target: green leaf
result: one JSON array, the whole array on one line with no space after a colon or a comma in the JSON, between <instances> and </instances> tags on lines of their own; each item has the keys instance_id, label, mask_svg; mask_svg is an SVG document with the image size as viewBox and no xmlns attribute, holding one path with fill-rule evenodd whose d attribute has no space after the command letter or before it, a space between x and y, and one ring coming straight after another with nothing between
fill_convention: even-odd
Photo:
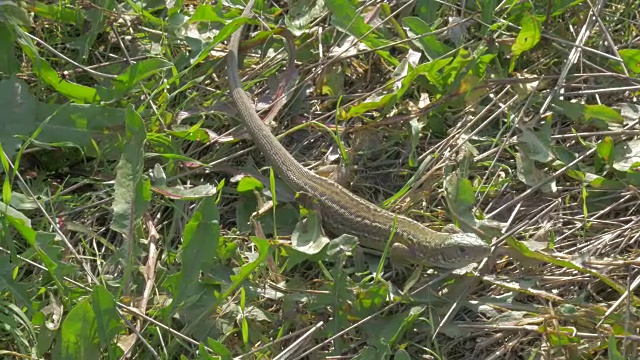
<instances>
[{"instance_id":1,"label":"green leaf","mask_svg":"<svg viewBox=\"0 0 640 360\"><path fill-rule=\"evenodd\" d=\"M98 91L103 101L110 102L119 99L128 94L133 90L138 87L141 82L147 78L165 69L173 67L173 64L163 59L155 58L141 61L131 65L120 75L115 79L113 81L112 87L108 88L99 88Z\"/></svg>"},{"instance_id":2,"label":"green leaf","mask_svg":"<svg viewBox=\"0 0 640 360\"><path fill-rule=\"evenodd\" d=\"M303 219L299 220L292 235L291 242L291 247L285 248L289 256L285 267L289 269L314 255L319 254L325 249L325 247L330 241L323 233L318 213L315 211L308 211L307 216Z\"/></svg>"},{"instance_id":3,"label":"green leaf","mask_svg":"<svg viewBox=\"0 0 640 360\"><path fill-rule=\"evenodd\" d=\"M624 141L614 145L614 150L613 167L617 170L627 172L636 171L640 166L640 139L637 139L629 141Z\"/></svg>"},{"instance_id":4,"label":"green leaf","mask_svg":"<svg viewBox=\"0 0 640 360\"><path fill-rule=\"evenodd\" d=\"M456 175L450 175L445 180L445 194L450 211L453 213L455 219L463 220L460 223L461 228L465 231L471 231L471 227L475 226L476 220L473 212L473 208L475 204L475 194L470 180L464 178L460 178Z\"/></svg>"},{"instance_id":5,"label":"green leaf","mask_svg":"<svg viewBox=\"0 0 640 360\"><path fill-rule=\"evenodd\" d=\"M517 139L518 141L517 146L520 151L529 158L544 163L551 160L553 156L551 152L551 118L545 120L539 130L535 130L525 126L521 127L522 132Z\"/></svg>"},{"instance_id":6,"label":"green leaf","mask_svg":"<svg viewBox=\"0 0 640 360\"><path fill-rule=\"evenodd\" d=\"M587 105L560 100L554 100L552 103L553 107L564 115L577 122L581 121L586 122L600 129L605 130L609 128L608 123L622 124L624 120L621 114L615 110L605 105Z\"/></svg>"},{"instance_id":7,"label":"green leaf","mask_svg":"<svg viewBox=\"0 0 640 360\"><path fill-rule=\"evenodd\" d=\"M30 219L21 212L17 210L5 203L1 203L0 206L0 215L7 216L12 224L18 223L25 226L29 228L31 227L31 223ZM4 195L3 198L7 198Z\"/></svg>"},{"instance_id":8,"label":"green leaf","mask_svg":"<svg viewBox=\"0 0 640 360\"><path fill-rule=\"evenodd\" d=\"M97 324L94 312L88 299L79 302L68 314L61 325L60 334L60 340L57 345L54 358L63 359L97 359L101 357L99 342L97 331Z\"/></svg>"},{"instance_id":9,"label":"green leaf","mask_svg":"<svg viewBox=\"0 0 640 360\"><path fill-rule=\"evenodd\" d=\"M251 236L250 239L256 246L259 253L259 256L253 261L242 266L239 273L231 276L232 285L224 291L222 298L226 298L232 294L249 276L257 267L263 264L266 260L269 254L270 248L269 242L266 240Z\"/></svg>"},{"instance_id":10,"label":"green leaf","mask_svg":"<svg viewBox=\"0 0 640 360\"><path fill-rule=\"evenodd\" d=\"M99 150L105 155L119 150L114 146L120 141L127 114L126 110L90 104L66 104L62 106L53 104L37 103L37 121L41 123L42 130L37 137L38 141L46 143L58 143L69 142L80 146L88 157L100 155L94 146L99 145ZM43 119L49 119L43 123Z\"/></svg>"},{"instance_id":11,"label":"green leaf","mask_svg":"<svg viewBox=\"0 0 640 360\"><path fill-rule=\"evenodd\" d=\"M97 334L101 345L104 347L109 347L116 335L125 330L124 327L121 323L122 320L118 314L117 305L112 295L102 286L97 286L93 288L91 296L91 302L93 313L95 314Z\"/></svg>"},{"instance_id":12,"label":"green leaf","mask_svg":"<svg viewBox=\"0 0 640 360\"><path fill-rule=\"evenodd\" d=\"M622 124L624 120L619 112L605 105L599 104L595 105L584 105L584 112L585 120L589 121L593 119L597 119L618 124Z\"/></svg>"},{"instance_id":13,"label":"green leaf","mask_svg":"<svg viewBox=\"0 0 640 360\"><path fill-rule=\"evenodd\" d=\"M130 106L126 111L126 124L125 147L121 158L116 168L116 176L114 188L113 217L112 229L126 235L134 233L131 228L146 210L150 199L149 182L143 175L144 155L144 147L146 136L144 125L141 118Z\"/></svg>"},{"instance_id":14,"label":"green leaf","mask_svg":"<svg viewBox=\"0 0 640 360\"><path fill-rule=\"evenodd\" d=\"M556 181L539 169L536 165L535 161L531 159L523 152L515 154L516 158L517 175L519 180L532 187L542 184L540 190L545 193L555 193L557 190Z\"/></svg>"},{"instance_id":15,"label":"green leaf","mask_svg":"<svg viewBox=\"0 0 640 360\"><path fill-rule=\"evenodd\" d=\"M84 14L75 7L60 6L60 4L45 4L41 2L33 2L32 4L31 11L39 17L64 24L74 25L81 24L84 20Z\"/></svg>"},{"instance_id":16,"label":"green leaf","mask_svg":"<svg viewBox=\"0 0 640 360\"><path fill-rule=\"evenodd\" d=\"M497 6L498 2L497 0L485 0L477 4L482 8L481 13L481 35L486 36L490 31L491 26L494 22L494 12Z\"/></svg>"},{"instance_id":17,"label":"green leaf","mask_svg":"<svg viewBox=\"0 0 640 360\"><path fill-rule=\"evenodd\" d=\"M598 157L603 163L608 165L612 164L614 157L613 158L614 143L611 137L605 136L597 145L597 151Z\"/></svg>"},{"instance_id":18,"label":"green leaf","mask_svg":"<svg viewBox=\"0 0 640 360\"><path fill-rule=\"evenodd\" d=\"M182 266L179 272L172 276L165 285L171 288L173 298L172 307L180 306L186 299L193 295L192 292L198 289L199 280L201 271L207 271L217 260L217 252L220 234L219 212L213 196L202 200L186 225L182 236L183 242L180 248L180 255L182 259Z\"/></svg>"},{"instance_id":19,"label":"green leaf","mask_svg":"<svg viewBox=\"0 0 640 360\"><path fill-rule=\"evenodd\" d=\"M108 12L114 12L116 4L115 0L101 0L99 3L99 8L89 6L84 8L82 12L84 16L84 22L82 26L84 30L81 34L68 44L68 46L78 49L79 55L82 59L87 59L89 55L89 51L94 45L99 35L104 32L109 25L109 21L110 21Z\"/></svg>"},{"instance_id":20,"label":"green leaf","mask_svg":"<svg viewBox=\"0 0 640 360\"><path fill-rule=\"evenodd\" d=\"M0 108L3 109L2 120L0 123L0 143L10 159L14 156L23 142L15 136L18 135L30 136L37 129L39 124L36 115L36 101L32 94L29 92L27 84L17 78L13 77L9 79L0 81Z\"/></svg>"},{"instance_id":21,"label":"green leaf","mask_svg":"<svg viewBox=\"0 0 640 360\"><path fill-rule=\"evenodd\" d=\"M244 176L239 182L237 187L237 191L240 193L253 193L253 191L261 191L264 187L262 183L257 179L253 177L249 176Z\"/></svg>"},{"instance_id":22,"label":"green leaf","mask_svg":"<svg viewBox=\"0 0 640 360\"><path fill-rule=\"evenodd\" d=\"M242 25L252 20L244 17L238 17L223 27L215 36L212 41L199 48L198 52L190 57L190 63L188 67L180 73L187 73L194 67L209 57L212 50L223 41L227 39ZM175 74L173 78L179 77L179 74Z\"/></svg>"},{"instance_id":23,"label":"green leaf","mask_svg":"<svg viewBox=\"0 0 640 360\"><path fill-rule=\"evenodd\" d=\"M10 75L12 76L20 72L21 66L16 57L14 42L15 42L15 37L9 26L4 24L0 20L0 48L3 51L0 51L0 74Z\"/></svg>"},{"instance_id":24,"label":"green leaf","mask_svg":"<svg viewBox=\"0 0 640 360\"><path fill-rule=\"evenodd\" d=\"M540 329L544 330L547 339L552 346L557 347L561 347L573 344L580 344L582 340L578 337L572 335L575 333L575 328L571 327L559 327L551 329L547 329L546 326L541 326Z\"/></svg>"},{"instance_id":25,"label":"green leaf","mask_svg":"<svg viewBox=\"0 0 640 360\"><path fill-rule=\"evenodd\" d=\"M624 360L624 357L620 351L617 346L617 340L615 336L611 335L609 338L607 349L608 359L611 360Z\"/></svg>"},{"instance_id":26,"label":"green leaf","mask_svg":"<svg viewBox=\"0 0 640 360\"><path fill-rule=\"evenodd\" d=\"M629 70L636 74L640 74L640 50L636 49L622 49L618 51L618 52L628 70Z\"/></svg>"},{"instance_id":27,"label":"green leaf","mask_svg":"<svg viewBox=\"0 0 640 360\"><path fill-rule=\"evenodd\" d=\"M430 24L438 20L440 17L439 11L442 5L439 1L435 0L415 0L415 14L426 23Z\"/></svg>"},{"instance_id":28,"label":"green leaf","mask_svg":"<svg viewBox=\"0 0 640 360\"><path fill-rule=\"evenodd\" d=\"M100 101L97 91L93 88L73 83L60 77L57 71L53 69L49 63L39 55L38 50L31 40L23 30L16 28L17 41L23 51L31 60L33 73L42 81L64 96L79 103L91 103Z\"/></svg>"},{"instance_id":29,"label":"green leaf","mask_svg":"<svg viewBox=\"0 0 640 360\"><path fill-rule=\"evenodd\" d=\"M224 24L228 22L225 18L225 12L222 7L222 2L217 2L215 6L204 4L198 5L198 6L193 14L189 19L187 23L193 23L202 21L209 22L216 22Z\"/></svg>"},{"instance_id":30,"label":"green leaf","mask_svg":"<svg viewBox=\"0 0 640 360\"><path fill-rule=\"evenodd\" d=\"M369 99L351 108L345 116L346 119L357 117L369 111L382 108L386 112L393 108L397 103L403 99L404 95L414 83L416 78L421 75L426 76L428 80L440 90L446 91L449 85L442 73L446 70L451 76L454 72L449 67L447 70L447 65L452 63L451 58L435 60L425 64L421 64L414 68L409 70L402 80L400 88L391 90L387 94ZM459 61L455 66L459 66Z\"/></svg>"},{"instance_id":31,"label":"green leaf","mask_svg":"<svg viewBox=\"0 0 640 360\"><path fill-rule=\"evenodd\" d=\"M288 30L297 37L301 35L309 28L307 27L323 15L326 9L324 0L312 0L308 1L297 1L292 3L285 17L285 23Z\"/></svg>"},{"instance_id":32,"label":"green leaf","mask_svg":"<svg viewBox=\"0 0 640 360\"><path fill-rule=\"evenodd\" d=\"M308 211L306 218L298 222L291 238L293 248L308 255L313 255L319 253L323 249L325 245L329 243L329 239L323 235L322 228L320 224L320 218L317 212L313 211Z\"/></svg>"},{"instance_id":33,"label":"green leaf","mask_svg":"<svg viewBox=\"0 0 640 360\"><path fill-rule=\"evenodd\" d=\"M414 42L425 54L430 61L432 61L445 55L451 52L452 49L439 41L435 35L421 36L420 35L434 31L430 26L418 17L406 17L402 19L403 26L405 25L411 37L417 37Z\"/></svg>"},{"instance_id":34,"label":"green leaf","mask_svg":"<svg viewBox=\"0 0 640 360\"><path fill-rule=\"evenodd\" d=\"M13 275L16 265L11 262L11 258L8 256L0 254L0 292L8 292L10 296L8 299L12 298L16 305L20 307L27 307L29 310L31 306L30 298L28 293L29 289L29 285L16 281Z\"/></svg>"},{"instance_id":35,"label":"green leaf","mask_svg":"<svg viewBox=\"0 0 640 360\"><path fill-rule=\"evenodd\" d=\"M9 24L18 25L26 27L32 26L33 24L29 15L25 9L18 4L20 3L13 1L0 1L0 24Z\"/></svg>"},{"instance_id":36,"label":"green leaf","mask_svg":"<svg viewBox=\"0 0 640 360\"><path fill-rule=\"evenodd\" d=\"M521 23L521 29L517 37L515 42L512 46L512 51L516 57L525 52L533 48L540 41L541 35L541 28L536 16L529 14L523 17Z\"/></svg>"},{"instance_id":37,"label":"green leaf","mask_svg":"<svg viewBox=\"0 0 640 360\"><path fill-rule=\"evenodd\" d=\"M531 14L527 14L521 18L521 29L517 37L515 42L512 46L513 56L510 65L510 71L513 71L517 58L523 53L533 48L540 41L541 35L541 28L540 24L535 16Z\"/></svg>"},{"instance_id":38,"label":"green leaf","mask_svg":"<svg viewBox=\"0 0 640 360\"><path fill-rule=\"evenodd\" d=\"M340 30L358 39L371 49L390 46L391 42L387 39L383 39L380 34L373 30L372 26L366 23L362 15L358 13L352 3L347 0L326 0L326 5L332 13L331 23ZM399 65L399 61L390 55L389 51L385 50L377 50L378 55L395 66Z\"/></svg>"},{"instance_id":39,"label":"green leaf","mask_svg":"<svg viewBox=\"0 0 640 360\"><path fill-rule=\"evenodd\" d=\"M210 338L207 339L207 344L209 348L213 350L217 355L221 356L221 360L229 360L233 359L233 355L231 351L226 348L222 343Z\"/></svg>"}]
</instances>

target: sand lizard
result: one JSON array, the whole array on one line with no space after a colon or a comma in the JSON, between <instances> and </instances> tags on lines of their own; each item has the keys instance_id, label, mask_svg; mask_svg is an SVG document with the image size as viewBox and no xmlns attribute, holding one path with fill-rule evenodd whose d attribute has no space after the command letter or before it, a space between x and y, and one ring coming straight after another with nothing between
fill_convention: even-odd
<instances>
[{"instance_id":1,"label":"sand lizard","mask_svg":"<svg viewBox=\"0 0 640 360\"><path fill-rule=\"evenodd\" d=\"M411 219L383 209L355 195L336 183L318 175L301 165L280 143L258 116L250 99L242 88L238 65L238 51L243 25L231 37L227 59L228 73L231 95L240 113L243 123L255 144L275 171L294 191L308 195L317 201L322 217L323 228L334 234L351 234L358 238L362 246L380 251L384 251L395 225L395 231L390 249L392 262L401 263L420 264L431 267L456 268L481 260L489 254L490 247L474 233L461 233L453 234L434 231ZM250 0L241 16L248 17L253 6L254 0Z\"/></svg>"}]
</instances>

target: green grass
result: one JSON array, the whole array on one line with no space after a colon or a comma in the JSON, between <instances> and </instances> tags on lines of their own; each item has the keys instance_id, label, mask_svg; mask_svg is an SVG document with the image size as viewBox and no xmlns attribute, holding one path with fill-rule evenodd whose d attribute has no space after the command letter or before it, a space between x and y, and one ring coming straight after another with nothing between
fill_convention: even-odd
<instances>
[{"instance_id":1,"label":"green grass","mask_svg":"<svg viewBox=\"0 0 640 360\"><path fill-rule=\"evenodd\" d=\"M640 89L639 2L508 1L449 2L426 0L373 4L357 1L258 2L241 45L243 82L264 117L298 161L315 171L326 165L348 164L348 188L361 197L439 229L450 223L478 234L495 246L491 256L474 271L442 272L418 268L396 273L387 262L379 274L380 257L363 251L352 236L325 237L321 230L322 217L295 202L295 194L271 172L239 123L228 93L224 55L228 39L242 21L240 0L215 3L100 0L93 2L0 2L0 178L3 182L0 228L0 354L9 358L90 359L94 358L311 359L319 358L406 359L633 359L639 356L637 248L639 240Z\"/></svg>"}]
</instances>

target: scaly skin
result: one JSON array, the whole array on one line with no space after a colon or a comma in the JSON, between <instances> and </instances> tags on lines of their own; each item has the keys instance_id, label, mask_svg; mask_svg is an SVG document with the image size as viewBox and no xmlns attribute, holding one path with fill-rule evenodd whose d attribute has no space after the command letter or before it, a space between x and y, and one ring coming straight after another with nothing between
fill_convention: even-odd
<instances>
[{"instance_id":1,"label":"scaly skin","mask_svg":"<svg viewBox=\"0 0 640 360\"><path fill-rule=\"evenodd\" d=\"M350 234L360 238L361 245L381 252L385 249L395 223L395 232L392 242L390 253L393 263L421 264L426 266L444 268L458 268L480 260L489 254L489 246L475 234L470 233L448 234L434 231L409 218L392 213L356 196L336 183L320 176L305 168L283 147L258 116L249 98L242 88L238 67L238 50L243 26L231 36L227 58L229 83L232 97L239 111L245 127L259 149L276 172L295 192L307 194L318 203L322 215L324 228L334 234ZM241 16L246 17L250 14L254 0L250 0Z\"/></svg>"}]
</instances>

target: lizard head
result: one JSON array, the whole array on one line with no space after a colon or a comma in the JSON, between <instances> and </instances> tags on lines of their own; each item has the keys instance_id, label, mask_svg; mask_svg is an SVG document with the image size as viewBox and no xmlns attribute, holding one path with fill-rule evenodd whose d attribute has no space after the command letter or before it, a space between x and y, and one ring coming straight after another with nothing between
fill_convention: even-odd
<instances>
[{"instance_id":1,"label":"lizard head","mask_svg":"<svg viewBox=\"0 0 640 360\"><path fill-rule=\"evenodd\" d=\"M443 233L436 233L437 236L430 232L428 239L409 239L405 242L401 241L394 244L391 249L392 261L395 257L406 263L421 264L428 267L451 269L457 269L482 260L490 254L490 246L475 234L467 233L457 233L453 234Z\"/></svg>"},{"instance_id":2,"label":"lizard head","mask_svg":"<svg viewBox=\"0 0 640 360\"><path fill-rule=\"evenodd\" d=\"M489 255L490 251L489 245L475 234L467 233L459 233L455 234L446 234L438 245L438 250L434 253L433 262L431 266L450 269L460 268L470 264L480 261Z\"/></svg>"}]
</instances>

